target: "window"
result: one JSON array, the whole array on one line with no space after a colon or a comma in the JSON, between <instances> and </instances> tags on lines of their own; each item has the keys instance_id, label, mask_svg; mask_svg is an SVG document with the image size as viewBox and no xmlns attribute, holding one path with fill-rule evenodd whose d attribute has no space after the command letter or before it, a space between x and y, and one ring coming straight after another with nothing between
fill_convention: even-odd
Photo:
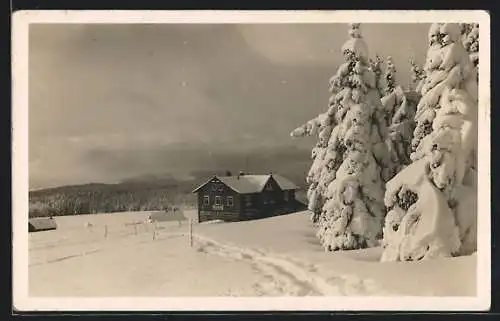
<instances>
[{"instance_id":1,"label":"window","mask_svg":"<svg viewBox=\"0 0 500 321\"><path fill-rule=\"evenodd\" d=\"M215 205L222 205L222 203L221 196L215 196Z\"/></svg>"},{"instance_id":2,"label":"window","mask_svg":"<svg viewBox=\"0 0 500 321\"><path fill-rule=\"evenodd\" d=\"M234 204L234 201L233 196L228 196L227 199L227 206L232 208Z\"/></svg>"},{"instance_id":3,"label":"window","mask_svg":"<svg viewBox=\"0 0 500 321\"><path fill-rule=\"evenodd\" d=\"M286 191L284 193L284 199L285 201L289 201L289 193L290 192Z\"/></svg>"},{"instance_id":4,"label":"window","mask_svg":"<svg viewBox=\"0 0 500 321\"><path fill-rule=\"evenodd\" d=\"M224 189L222 185L219 185L218 190L219 192L223 192Z\"/></svg>"},{"instance_id":5,"label":"window","mask_svg":"<svg viewBox=\"0 0 500 321\"><path fill-rule=\"evenodd\" d=\"M216 184L212 184L212 191L217 191L217 189L218 185Z\"/></svg>"},{"instance_id":6,"label":"window","mask_svg":"<svg viewBox=\"0 0 500 321\"><path fill-rule=\"evenodd\" d=\"M210 201L208 200L210 199L209 196L204 196L203 203L203 205L209 205Z\"/></svg>"},{"instance_id":7,"label":"window","mask_svg":"<svg viewBox=\"0 0 500 321\"><path fill-rule=\"evenodd\" d=\"M251 196L250 195L246 195L245 198L246 207L247 206L251 206L252 204Z\"/></svg>"},{"instance_id":8,"label":"window","mask_svg":"<svg viewBox=\"0 0 500 321\"><path fill-rule=\"evenodd\" d=\"M267 184L265 188L265 190L270 191L272 190L272 185L271 184Z\"/></svg>"}]
</instances>

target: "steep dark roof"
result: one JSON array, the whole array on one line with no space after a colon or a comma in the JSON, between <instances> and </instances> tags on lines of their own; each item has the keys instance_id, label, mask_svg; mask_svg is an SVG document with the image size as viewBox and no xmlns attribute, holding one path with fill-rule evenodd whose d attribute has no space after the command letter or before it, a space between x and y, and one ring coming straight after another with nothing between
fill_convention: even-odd
<instances>
[{"instance_id":1,"label":"steep dark roof","mask_svg":"<svg viewBox=\"0 0 500 321\"><path fill-rule=\"evenodd\" d=\"M284 177L280 175L274 174L269 174L267 175L253 175L231 176L214 176L219 180L227 186L233 190L241 194L245 194L256 193L262 192L266 184L271 177L271 175L282 190L292 190L299 189L299 187L289 180ZM195 189L193 193L197 192L200 188L206 185L212 178L210 180L204 183Z\"/></svg>"}]
</instances>

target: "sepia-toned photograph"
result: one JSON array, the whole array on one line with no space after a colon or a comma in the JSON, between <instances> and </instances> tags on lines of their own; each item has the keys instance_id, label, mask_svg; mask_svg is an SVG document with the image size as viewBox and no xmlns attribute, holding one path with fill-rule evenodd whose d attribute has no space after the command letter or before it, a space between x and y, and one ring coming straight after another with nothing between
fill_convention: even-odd
<instances>
[{"instance_id":1,"label":"sepia-toned photograph","mask_svg":"<svg viewBox=\"0 0 500 321\"><path fill-rule=\"evenodd\" d=\"M288 310L389 309L488 309L490 304L489 49L489 16L484 12L365 12L153 12L25 12L13 17L13 207L14 303L21 310L63 310L122 309Z\"/></svg>"}]
</instances>

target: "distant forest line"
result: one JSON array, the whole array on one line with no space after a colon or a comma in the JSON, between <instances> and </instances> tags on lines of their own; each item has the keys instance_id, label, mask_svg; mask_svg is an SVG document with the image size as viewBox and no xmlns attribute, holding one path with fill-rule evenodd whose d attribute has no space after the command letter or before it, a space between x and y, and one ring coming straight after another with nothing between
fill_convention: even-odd
<instances>
[{"instance_id":1,"label":"distant forest line","mask_svg":"<svg viewBox=\"0 0 500 321\"><path fill-rule=\"evenodd\" d=\"M165 210L171 206L197 206L196 195L192 193L195 187L202 183L213 175L224 175L227 171L209 171L205 172L196 172L193 180L185 181L168 178L145 177L127 180L116 184L107 184L95 183L80 185L65 186L29 191L29 217L61 216L100 213L124 212L133 211L150 211ZM288 177L302 186L300 178L288 175Z\"/></svg>"}]
</instances>

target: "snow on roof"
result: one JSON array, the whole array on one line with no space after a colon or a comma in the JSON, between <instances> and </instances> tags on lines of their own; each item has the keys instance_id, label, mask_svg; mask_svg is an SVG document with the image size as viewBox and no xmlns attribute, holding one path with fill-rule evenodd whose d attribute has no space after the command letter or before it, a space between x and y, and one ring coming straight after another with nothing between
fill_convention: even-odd
<instances>
[{"instance_id":1,"label":"snow on roof","mask_svg":"<svg viewBox=\"0 0 500 321\"><path fill-rule=\"evenodd\" d=\"M52 218L48 217L38 217L36 218L30 218L28 223L30 232L31 231L39 231L56 229L57 227L56 221Z\"/></svg>"},{"instance_id":2,"label":"snow on roof","mask_svg":"<svg viewBox=\"0 0 500 321\"><path fill-rule=\"evenodd\" d=\"M244 174L246 175L234 176L214 176L219 180L230 188L239 193L242 194L258 193L262 191L270 178L272 176L276 182L282 190L289 190L300 189L297 185L282 176L276 174L260 175L252 175ZM195 189L193 192L195 192L209 182L207 181Z\"/></svg>"},{"instance_id":3,"label":"snow on roof","mask_svg":"<svg viewBox=\"0 0 500 321\"><path fill-rule=\"evenodd\" d=\"M280 175L274 174L272 174L272 176L275 180L282 190L290 190L299 189L299 187L291 181L284 177Z\"/></svg>"},{"instance_id":4,"label":"snow on roof","mask_svg":"<svg viewBox=\"0 0 500 321\"><path fill-rule=\"evenodd\" d=\"M269 175L244 175L239 177L237 176L218 177L218 179L232 189L239 193L245 194L248 193L254 193L262 191L269 178Z\"/></svg>"}]
</instances>

